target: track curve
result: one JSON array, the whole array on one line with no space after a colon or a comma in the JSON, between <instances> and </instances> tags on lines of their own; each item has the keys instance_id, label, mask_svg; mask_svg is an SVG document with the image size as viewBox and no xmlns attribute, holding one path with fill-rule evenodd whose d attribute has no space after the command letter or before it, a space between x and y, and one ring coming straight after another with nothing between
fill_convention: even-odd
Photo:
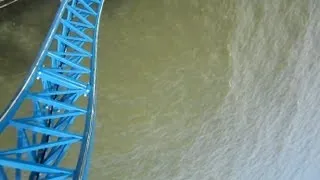
<instances>
[{"instance_id":1,"label":"track curve","mask_svg":"<svg viewBox=\"0 0 320 180\"><path fill-rule=\"evenodd\" d=\"M10 128L16 130L16 147L0 148L0 179L11 179L12 171L16 180L25 177L32 179L87 179L90 160L90 154L93 144L95 121L96 89L97 52L99 25L104 0L63 0L57 12L51 27L36 59L23 85L9 105L2 114L0 118L0 133L2 134ZM62 163L67 153L75 154L71 149L74 144L78 146L79 152L72 166ZM21 113L25 103L30 109L30 113ZM82 124L83 128L74 127L74 122Z\"/></svg>"}]
</instances>

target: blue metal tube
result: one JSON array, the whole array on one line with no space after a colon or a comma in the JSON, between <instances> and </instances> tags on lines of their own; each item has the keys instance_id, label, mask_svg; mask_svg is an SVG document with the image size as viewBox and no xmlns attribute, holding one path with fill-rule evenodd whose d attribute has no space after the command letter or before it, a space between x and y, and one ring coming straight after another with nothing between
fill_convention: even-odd
<instances>
[{"instance_id":1,"label":"blue metal tube","mask_svg":"<svg viewBox=\"0 0 320 180\"><path fill-rule=\"evenodd\" d=\"M40 172L44 172L57 173L69 174L69 175L73 173L73 171L68 169L62 168L53 167L49 166L42 165L40 166L34 163L27 162L23 161L20 161L15 159L5 158L1 158L0 161L0 163L6 166L11 167L18 169L22 169L31 171L35 169L36 169Z\"/></svg>"},{"instance_id":2,"label":"blue metal tube","mask_svg":"<svg viewBox=\"0 0 320 180\"><path fill-rule=\"evenodd\" d=\"M78 180L87 179L91 153L93 148L95 123L96 115L95 108L96 110L96 82L97 66L97 62L95 61L91 61L90 66L91 66L91 70L93 74L90 78L90 84L92 85L89 98L89 104L92 105L88 107L85 128L85 133L83 141L81 148L80 154L82 154L85 156L79 156L79 157L76 170L76 175L73 180ZM101 0L100 7L99 5L98 11L98 15L96 21L96 30L94 34L94 38L92 38L96 41L93 43L92 52L93 50L93 55L92 59L96 59L97 57L97 48L99 32L101 13L104 4L104 0Z\"/></svg>"}]
</instances>

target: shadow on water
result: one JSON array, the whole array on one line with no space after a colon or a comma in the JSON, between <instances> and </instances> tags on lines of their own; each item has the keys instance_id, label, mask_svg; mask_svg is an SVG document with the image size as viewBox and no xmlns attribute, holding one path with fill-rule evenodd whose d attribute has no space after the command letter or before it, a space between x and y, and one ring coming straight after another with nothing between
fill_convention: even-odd
<instances>
[{"instance_id":1,"label":"shadow on water","mask_svg":"<svg viewBox=\"0 0 320 180\"><path fill-rule=\"evenodd\" d=\"M49 4L52 5L54 4L56 7L57 2L50 1L34 0L20 0L15 3L0 10L0 23L3 23L3 21L11 21L16 19L14 18L18 18L25 14L27 12L33 11L36 12L40 13L44 11L45 10L41 7ZM32 20L31 18L30 21Z\"/></svg>"},{"instance_id":2,"label":"shadow on water","mask_svg":"<svg viewBox=\"0 0 320 180\"><path fill-rule=\"evenodd\" d=\"M0 75L4 78L9 78L18 74L25 73L30 67L48 30L54 16L58 3L56 2L37 0L20 0L20 1L0 10L0 60L1 64L0 69Z\"/></svg>"}]
</instances>

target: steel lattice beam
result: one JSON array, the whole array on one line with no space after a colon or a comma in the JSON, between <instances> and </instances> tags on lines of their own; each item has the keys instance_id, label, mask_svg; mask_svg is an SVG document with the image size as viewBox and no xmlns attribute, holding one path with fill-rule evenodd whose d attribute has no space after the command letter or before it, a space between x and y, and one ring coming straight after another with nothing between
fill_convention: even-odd
<instances>
[{"instance_id":1,"label":"steel lattice beam","mask_svg":"<svg viewBox=\"0 0 320 180\"><path fill-rule=\"evenodd\" d=\"M97 51L99 22L104 0L64 0L61 3L47 36L33 65L29 74L17 94L3 113L0 118L0 130L1 136L8 128L14 128L16 131L17 142L15 147L3 149L0 144L0 180L13 179L8 175L9 169L14 170L15 179L22 179L25 175L32 179L87 179L88 168L94 133L95 113L95 100L97 57ZM80 149L73 167L66 167L62 162L68 152L72 154L76 152L70 152L70 147L75 144L79 144ZM27 102L32 103L32 113L28 115L18 115L20 111L23 111L23 104ZM72 128L77 121L81 121L84 127L76 133Z\"/></svg>"}]
</instances>

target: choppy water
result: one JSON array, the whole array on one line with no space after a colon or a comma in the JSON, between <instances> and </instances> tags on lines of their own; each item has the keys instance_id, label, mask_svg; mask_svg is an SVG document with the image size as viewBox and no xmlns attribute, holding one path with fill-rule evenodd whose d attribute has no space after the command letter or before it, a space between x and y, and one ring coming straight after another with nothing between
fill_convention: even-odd
<instances>
[{"instance_id":1,"label":"choppy water","mask_svg":"<svg viewBox=\"0 0 320 180\"><path fill-rule=\"evenodd\" d=\"M153 180L171 179L176 180L221 180L315 180L320 178L319 162L320 158L319 117L320 97L318 91L320 85L319 38L320 1L312 0L306 1L290 0L230 0L226 1L214 0L163 0L159 1L137 0L111 0L106 3L101 27L99 55L99 73L97 134L94 155L91 167L91 179L107 179L122 180L126 179ZM46 15L40 16L29 8L23 15L0 23L0 37L12 37L12 44L29 53L27 65L41 40L38 31L47 28L49 22L41 24L32 24L37 18L43 21L52 17L55 5L42 5ZM8 50L5 56L1 50L1 60L6 59L6 66L1 66L1 93L12 93L21 80L26 69L22 66L18 55ZM19 40L14 38L22 33L28 34ZM1 95L2 103L6 102L6 97ZM23 25L12 25L13 22Z\"/></svg>"}]
</instances>

